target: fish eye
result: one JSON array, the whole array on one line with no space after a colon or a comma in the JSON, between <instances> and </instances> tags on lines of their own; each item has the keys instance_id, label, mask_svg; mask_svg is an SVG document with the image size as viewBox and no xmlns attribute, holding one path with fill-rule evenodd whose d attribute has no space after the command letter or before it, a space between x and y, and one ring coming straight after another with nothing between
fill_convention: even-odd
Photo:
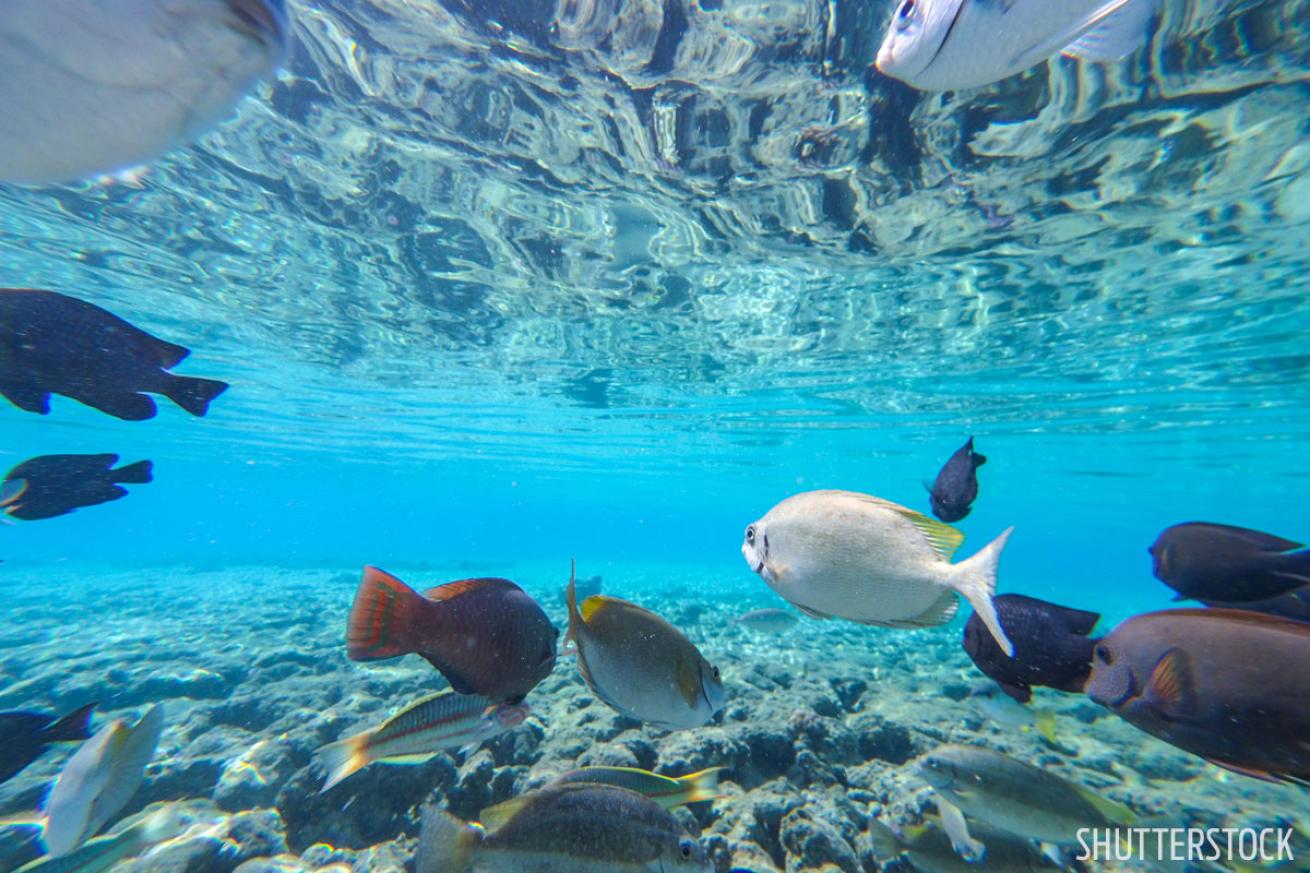
<instances>
[{"instance_id":1,"label":"fish eye","mask_svg":"<svg viewBox=\"0 0 1310 873\"><path fill-rule=\"evenodd\" d=\"M751 525L746 528L745 537L748 544L753 546L755 544L756 536L755 525Z\"/></svg>"},{"instance_id":2,"label":"fish eye","mask_svg":"<svg viewBox=\"0 0 1310 873\"><path fill-rule=\"evenodd\" d=\"M909 24L910 20L914 17L915 9L915 0L903 0L897 11L896 17L898 26L903 28Z\"/></svg>"},{"instance_id":3,"label":"fish eye","mask_svg":"<svg viewBox=\"0 0 1310 873\"><path fill-rule=\"evenodd\" d=\"M716 680L720 680L720 669L716 666L712 666L711 669L713 678Z\"/></svg>"},{"instance_id":4,"label":"fish eye","mask_svg":"<svg viewBox=\"0 0 1310 873\"><path fill-rule=\"evenodd\" d=\"M1103 645L1096 645L1094 652L1094 658L1108 666L1113 664L1113 657L1109 649Z\"/></svg>"},{"instance_id":5,"label":"fish eye","mask_svg":"<svg viewBox=\"0 0 1310 873\"><path fill-rule=\"evenodd\" d=\"M681 855L683 859L689 859L692 857L693 851L692 841L689 839L682 839L679 845Z\"/></svg>"}]
</instances>

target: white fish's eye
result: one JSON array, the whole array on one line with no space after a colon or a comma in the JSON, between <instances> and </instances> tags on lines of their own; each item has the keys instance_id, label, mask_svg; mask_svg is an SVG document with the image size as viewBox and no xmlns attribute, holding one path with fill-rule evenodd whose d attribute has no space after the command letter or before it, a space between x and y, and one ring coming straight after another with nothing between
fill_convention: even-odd
<instances>
[{"instance_id":1,"label":"white fish's eye","mask_svg":"<svg viewBox=\"0 0 1310 873\"><path fill-rule=\"evenodd\" d=\"M753 524L746 529L745 536L747 543L752 546L755 544L756 536L756 532Z\"/></svg>"},{"instance_id":2,"label":"white fish's eye","mask_svg":"<svg viewBox=\"0 0 1310 873\"><path fill-rule=\"evenodd\" d=\"M689 859L692 857L693 851L692 841L689 839L683 839L680 843L680 850L682 858Z\"/></svg>"},{"instance_id":3,"label":"white fish's eye","mask_svg":"<svg viewBox=\"0 0 1310 873\"><path fill-rule=\"evenodd\" d=\"M907 28L915 16L915 10L916 0L903 0L898 9L896 15L896 24L899 29L903 29Z\"/></svg>"}]
</instances>

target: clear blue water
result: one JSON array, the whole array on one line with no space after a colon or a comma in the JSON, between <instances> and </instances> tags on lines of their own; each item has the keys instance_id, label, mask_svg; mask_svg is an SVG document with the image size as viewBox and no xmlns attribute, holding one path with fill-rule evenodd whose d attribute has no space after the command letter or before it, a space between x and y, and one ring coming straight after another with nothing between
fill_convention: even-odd
<instances>
[{"instance_id":1,"label":"clear blue water","mask_svg":"<svg viewBox=\"0 0 1310 873\"><path fill-rule=\"evenodd\" d=\"M0 530L0 593L63 578L131 586L159 577L182 594L189 575L253 566L355 573L361 566L525 568L529 590L553 593L573 558L626 593L689 583L707 600L768 594L738 553L744 527L789 493L823 487L866 491L927 512L925 484L969 433L988 459L962 553L970 553L1013 524L998 587L1104 613L1107 623L1168 604L1172 593L1152 577L1146 548L1166 525L1208 519L1306 540L1310 388L1310 247L1306 2L1166 3L1145 52L1106 68L1060 59L980 91L919 96L866 70L886 22L884 4L695 3L674 55L656 52L662 3L571 4L552 31L547 4L293 2L296 46L287 69L198 144L171 153L133 182L0 188L0 283L74 294L194 351L179 371L233 383L203 420L164 403L152 422L120 422L60 397L47 418L0 407L0 468L41 453L108 452L155 461L155 481L113 504Z\"/></svg>"}]
</instances>

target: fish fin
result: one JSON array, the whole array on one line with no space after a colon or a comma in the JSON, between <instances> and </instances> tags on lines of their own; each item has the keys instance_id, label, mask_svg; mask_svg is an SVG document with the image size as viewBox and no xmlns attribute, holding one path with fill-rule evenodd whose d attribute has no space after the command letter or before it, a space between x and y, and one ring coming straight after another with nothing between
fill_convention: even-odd
<instances>
[{"instance_id":1,"label":"fish fin","mask_svg":"<svg viewBox=\"0 0 1310 873\"><path fill-rule=\"evenodd\" d=\"M46 742L70 742L84 740L90 736L89 725L92 714L97 704L92 702L72 712L45 728L43 739Z\"/></svg>"},{"instance_id":2,"label":"fish fin","mask_svg":"<svg viewBox=\"0 0 1310 873\"><path fill-rule=\"evenodd\" d=\"M8 479L0 484L0 507L6 507L16 502L26 491L28 487L28 480L21 478L17 479Z\"/></svg>"},{"instance_id":3,"label":"fish fin","mask_svg":"<svg viewBox=\"0 0 1310 873\"><path fill-rule=\"evenodd\" d=\"M1143 0L1108 0L1098 5L1081 18L1063 28L1046 40L1031 46L1010 57L1006 65L1018 68L1027 68L1043 62L1064 49L1098 26L1110 16L1131 3L1143 2Z\"/></svg>"},{"instance_id":4,"label":"fish fin","mask_svg":"<svg viewBox=\"0 0 1310 873\"><path fill-rule=\"evenodd\" d=\"M374 731L365 732L325 745L318 750L316 754L327 771L327 777L319 793L324 793L354 773L362 769L372 762L367 753L367 742Z\"/></svg>"},{"instance_id":5,"label":"fish fin","mask_svg":"<svg viewBox=\"0 0 1310 873\"><path fill-rule=\"evenodd\" d=\"M176 366L189 356L191 351L187 348L167 342L146 334L151 341L155 359L159 367L163 369L170 369Z\"/></svg>"},{"instance_id":6,"label":"fish fin","mask_svg":"<svg viewBox=\"0 0 1310 873\"><path fill-rule=\"evenodd\" d=\"M1013 531L1010 526L993 541L966 560L951 566L947 583L968 600L1003 652L1013 658L1014 648L1003 629L993 603L996 583L996 573L1000 555Z\"/></svg>"},{"instance_id":7,"label":"fish fin","mask_svg":"<svg viewBox=\"0 0 1310 873\"><path fill-rule=\"evenodd\" d=\"M904 621L904 626L915 627L929 627L942 625L954 618L959 608L959 600L954 590L946 590L929 608L919 615Z\"/></svg>"},{"instance_id":8,"label":"fish fin","mask_svg":"<svg viewBox=\"0 0 1310 873\"><path fill-rule=\"evenodd\" d=\"M1206 758L1207 761L1223 769L1263 781L1272 783L1285 782L1291 782L1303 785L1307 784L1305 780L1294 777L1283 776L1273 772L1253 768L1216 758Z\"/></svg>"},{"instance_id":9,"label":"fish fin","mask_svg":"<svg viewBox=\"0 0 1310 873\"><path fill-rule=\"evenodd\" d=\"M590 596L584 600L580 608L581 618L584 623L589 623L593 617L604 607L623 609L631 605L621 599L599 594Z\"/></svg>"},{"instance_id":10,"label":"fish fin","mask_svg":"<svg viewBox=\"0 0 1310 873\"><path fill-rule=\"evenodd\" d=\"M985 845L970 835L967 822L961 809L938 793L936 800L944 831L950 840L953 849L960 857L971 863L982 862L986 852Z\"/></svg>"},{"instance_id":11,"label":"fish fin","mask_svg":"<svg viewBox=\"0 0 1310 873\"><path fill-rule=\"evenodd\" d=\"M829 614L823 613L798 603L792 604L801 612L808 617L821 620L828 620L834 617Z\"/></svg>"},{"instance_id":12,"label":"fish fin","mask_svg":"<svg viewBox=\"0 0 1310 873\"><path fill-rule=\"evenodd\" d=\"M699 667L691 658L681 657L676 668L676 677L679 693L690 708L695 709L698 700L701 696L701 680Z\"/></svg>"},{"instance_id":13,"label":"fish fin","mask_svg":"<svg viewBox=\"0 0 1310 873\"><path fill-rule=\"evenodd\" d=\"M9 400L15 406L26 411L42 415L48 414L50 410L49 400L50 396L49 392L32 385L11 383L0 387L0 394Z\"/></svg>"},{"instance_id":14,"label":"fish fin","mask_svg":"<svg viewBox=\"0 0 1310 873\"><path fill-rule=\"evenodd\" d=\"M996 681L997 685L1003 693L1022 704L1027 704L1032 698L1031 686L1019 686L1004 682Z\"/></svg>"},{"instance_id":15,"label":"fish fin","mask_svg":"<svg viewBox=\"0 0 1310 873\"><path fill-rule=\"evenodd\" d=\"M904 848L904 843L899 835L883 822L875 818L870 818L868 825L868 830L875 858L880 861L889 861L901 854Z\"/></svg>"},{"instance_id":16,"label":"fish fin","mask_svg":"<svg viewBox=\"0 0 1310 873\"><path fill-rule=\"evenodd\" d=\"M1058 745L1057 732L1057 721L1055 713L1048 710L1043 710L1034 713L1034 723L1037 730L1047 741L1053 745Z\"/></svg>"},{"instance_id":17,"label":"fish fin","mask_svg":"<svg viewBox=\"0 0 1310 873\"><path fill-rule=\"evenodd\" d=\"M1057 611L1060 617L1069 631L1074 634L1086 637L1092 632L1101 617L1100 613L1068 607L1059 607Z\"/></svg>"},{"instance_id":18,"label":"fish fin","mask_svg":"<svg viewBox=\"0 0 1310 873\"><path fill-rule=\"evenodd\" d=\"M423 809L419 844L416 854L416 873L468 873L472 852L484 837L480 829L464 824L443 810L430 806Z\"/></svg>"},{"instance_id":19,"label":"fish fin","mask_svg":"<svg viewBox=\"0 0 1310 873\"><path fill-rule=\"evenodd\" d=\"M483 809L479 815L479 823L485 828L488 833L493 833L501 827L525 805L525 797L519 796L493 805Z\"/></svg>"},{"instance_id":20,"label":"fish fin","mask_svg":"<svg viewBox=\"0 0 1310 873\"><path fill-rule=\"evenodd\" d=\"M1104 16L1098 24L1062 50L1064 54L1090 61L1115 61L1127 56L1143 45L1145 33L1156 5L1155 0L1130 0Z\"/></svg>"},{"instance_id":21,"label":"fish fin","mask_svg":"<svg viewBox=\"0 0 1310 873\"><path fill-rule=\"evenodd\" d=\"M142 393L111 393L92 397L79 397L74 398L86 405L99 410L111 416L128 421L139 421L151 419L157 414L157 408L153 399Z\"/></svg>"},{"instance_id":22,"label":"fish fin","mask_svg":"<svg viewBox=\"0 0 1310 873\"><path fill-rule=\"evenodd\" d=\"M964 534L957 529L951 526L912 510L887 501L877 501L886 508L896 512L915 526L925 537L937 553L945 560L950 561L964 539Z\"/></svg>"},{"instance_id":23,"label":"fish fin","mask_svg":"<svg viewBox=\"0 0 1310 873\"><path fill-rule=\"evenodd\" d=\"M418 653L445 677L453 691L460 695L469 696L479 694L481 690L439 657L431 653Z\"/></svg>"},{"instance_id":24,"label":"fish fin","mask_svg":"<svg viewBox=\"0 0 1310 873\"><path fill-rule=\"evenodd\" d=\"M577 609L576 592L576 560L571 558L570 577L566 592L566 600L568 611L568 624L565 637L566 649L568 643L576 641L578 631L581 625L581 619Z\"/></svg>"},{"instance_id":25,"label":"fish fin","mask_svg":"<svg viewBox=\"0 0 1310 873\"><path fill-rule=\"evenodd\" d=\"M718 789L721 775L727 768L723 766L716 766L679 777L675 780L687 788L687 796L683 803L693 803L707 800L720 799L728 796Z\"/></svg>"},{"instance_id":26,"label":"fish fin","mask_svg":"<svg viewBox=\"0 0 1310 873\"><path fill-rule=\"evenodd\" d=\"M487 577L457 580L430 589L424 592L423 596L430 600L439 602L452 600L466 594L490 588L508 588L520 590L518 586L509 580L500 578Z\"/></svg>"},{"instance_id":27,"label":"fish fin","mask_svg":"<svg viewBox=\"0 0 1310 873\"><path fill-rule=\"evenodd\" d=\"M361 583L350 609L347 627L347 656L352 661L370 661L396 657L412 652L415 622L428 602L401 580L373 566L366 566Z\"/></svg>"},{"instance_id":28,"label":"fish fin","mask_svg":"<svg viewBox=\"0 0 1310 873\"><path fill-rule=\"evenodd\" d=\"M1138 816L1129 808L1122 804L1104 797L1084 786L1075 784L1075 790L1109 822L1122 825L1131 825L1138 821Z\"/></svg>"},{"instance_id":29,"label":"fish fin","mask_svg":"<svg viewBox=\"0 0 1310 873\"><path fill-rule=\"evenodd\" d=\"M114 477L113 481L118 483L143 484L152 482L152 462L148 460L143 460L111 471Z\"/></svg>"},{"instance_id":30,"label":"fish fin","mask_svg":"<svg viewBox=\"0 0 1310 873\"><path fill-rule=\"evenodd\" d=\"M172 376L162 393L179 406L194 416L201 417L206 415L210 403L228 388L229 384L223 381L194 377Z\"/></svg>"},{"instance_id":31,"label":"fish fin","mask_svg":"<svg viewBox=\"0 0 1310 873\"><path fill-rule=\"evenodd\" d=\"M1193 701L1193 687L1190 667L1185 653L1179 647L1172 647L1163 654L1155 666L1146 687L1145 696L1153 705L1167 716L1174 717L1191 709Z\"/></svg>"},{"instance_id":32,"label":"fish fin","mask_svg":"<svg viewBox=\"0 0 1310 873\"><path fill-rule=\"evenodd\" d=\"M1171 602L1180 602L1185 601L1191 599L1186 595L1180 593L1175 595L1171 598Z\"/></svg>"}]
</instances>

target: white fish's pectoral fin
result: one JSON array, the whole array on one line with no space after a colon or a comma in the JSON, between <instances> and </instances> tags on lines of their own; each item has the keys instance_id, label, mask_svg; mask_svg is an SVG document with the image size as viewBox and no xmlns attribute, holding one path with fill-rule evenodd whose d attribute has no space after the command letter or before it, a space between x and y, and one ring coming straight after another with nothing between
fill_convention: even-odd
<instances>
[{"instance_id":1,"label":"white fish's pectoral fin","mask_svg":"<svg viewBox=\"0 0 1310 873\"><path fill-rule=\"evenodd\" d=\"M986 850L985 845L970 835L967 823L961 810L938 793L937 802L944 831L950 839L953 848L960 857L971 863L976 863L983 860Z\"/></svg>"},{"instance_id":2,"label":"white fish's pectoral fin","mask_svg":"<svg viewBox=\"0 0 1310 873\"><path fill-rule=\"evenodd\" d=\"M833 619L832 615L820 612L798 603L792 604L801 612L808 617L823 620Z\"/></svg>"},{"instance_id":3,"label":"white fish's pectoral fin","mask_svg":"<svg viewBox=\"0 0 1310 873\"><path fill-rule=\"evenodd\" d=\"M1130 4L1144 3L1153 7L1155 0L1107 0L1076 21L1054 34L1046 40L1018 53L1009 60L1009 65L1019 69L1026 69L1042 62L1074 43L1106 20Z\"/></svg>"},{"instance_id":4,"label":"white fish's pectoral fin","mask_svg":"<svg viewBox=\"0 0 1310 873\"><path fill-rule=\"evenodd\" d=\"M1097 26L1063 49L1065 54L1089 61L1114 61L1126 57L1142 46L1145 33L1155 9L1156 0L1130 0L1123 7L1107 17Z\"/></svg>"},{"instance_id":5,"label":"white fish's pectoral fin","mask_svg":"<svg viewBox=\"0 0 1310 873\"><path fill-rule=\"evenodd\" d=\"M911 618L895 620L879 620L878 625L897 628L922 628L939 626L948 622L955 616L959 608L959 601L955 591L951 589L943 592L941 596L924 612Z\"/></svg>"}]
</instances>

